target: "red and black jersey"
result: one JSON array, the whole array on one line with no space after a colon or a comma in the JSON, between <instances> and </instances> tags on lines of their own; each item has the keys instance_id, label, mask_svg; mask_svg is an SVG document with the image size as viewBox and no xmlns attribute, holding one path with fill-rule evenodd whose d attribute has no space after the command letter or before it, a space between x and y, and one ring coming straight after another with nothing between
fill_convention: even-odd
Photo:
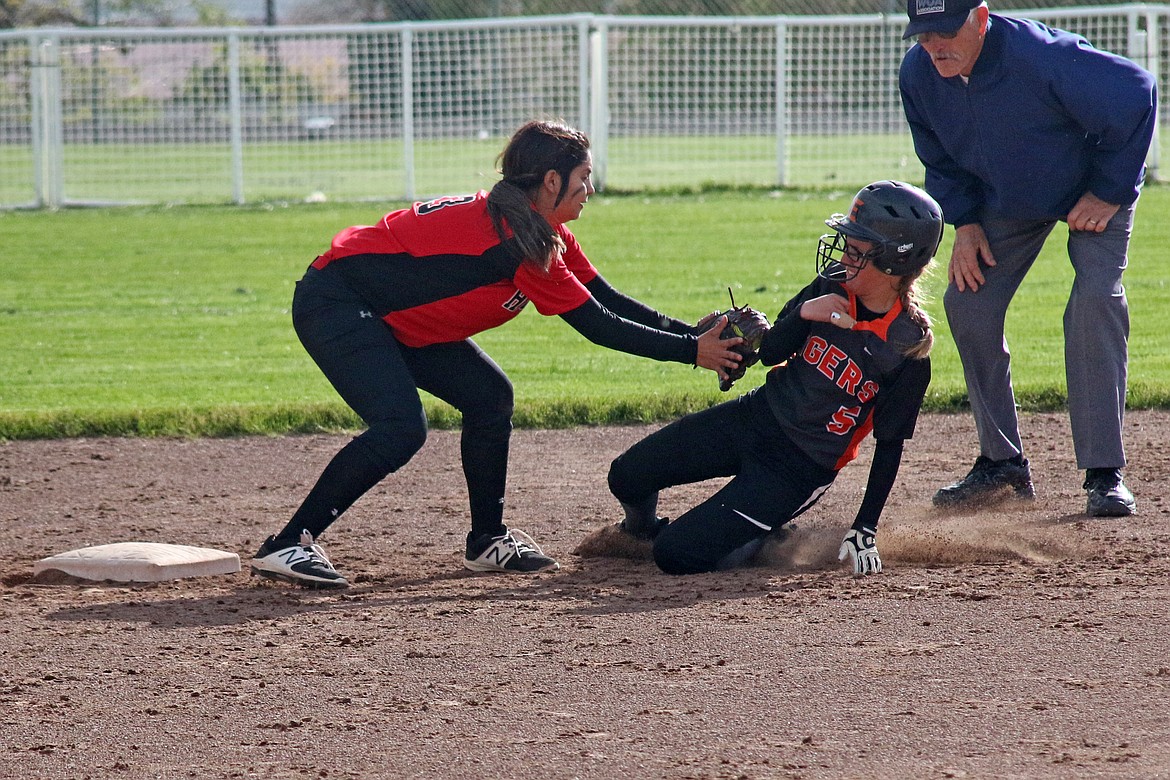
<instances>
[{"instance_id":1,"label":"red and black jersey","mask_svg":"<svg viewBox=\"0 0 1170 780\"><path fill-rule=\"evenodd\" d=\"M768 401L782 428L809 457L829 469L838 470L856 457L861 442L871 431L879 442L911 439L930 378L930 358L910 359L903 352L924 337L923 329L909 318L899 301L884 315L870 312L840 284L818 277L785 305L760 346L761 362L778 366L769 373L765 385ZM798 314L803 302L830 293L848 297L855 324L849 331L828 323L804 321Z\"/></svg>"},{"instance_id":2,"label":"red and black jersey","mask_svg":"<svg viewBox=\"0 0 1170 780\"><path fill-rule=\"evenodd\" d=\"M486 210L487 194L483 190L473 195L443 197L389 213L377 225L349 227L334 236L330 250L315 260L313 267L338 273L378 316L382 317L403 344L413 347L462 340L514 318L530 300L542 315L561 315L580 306L592 297L584 285L598 275L569 229L562 224L556 228L567 248L545 273L531 263L521 262L501 241Z\"/></svg>"}]
</instances>

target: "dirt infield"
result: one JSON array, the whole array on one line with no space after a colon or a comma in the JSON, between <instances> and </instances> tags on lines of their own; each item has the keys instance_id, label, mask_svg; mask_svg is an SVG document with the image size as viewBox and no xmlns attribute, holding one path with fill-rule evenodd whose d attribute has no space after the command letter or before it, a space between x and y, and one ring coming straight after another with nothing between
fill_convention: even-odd
<instances>
[{"instance_id":1,"label":"dirt infield","mask_svg":"<svg viewBox=\"0 0 1170 780\"><path fill-rule=\"evenodd\" d=\"M264 536L283 524L344 436L216 440L100 439L0 443L0 654L0 778L198 778L535 777L572 778L1170 778L1170 641L1167 637L1170 412L1134 412L1127 419L1128 481L1139 499L1139 517L1116 520L1088 520L1063 415L1030 415L1023 422L1039 495L1036 503L979 514L938 514L929 505L932 490L964 472L976 453L967 416L927 416L910 450L878 537L886 572L856 581L836 566L835 550L864 490L868 449L783 545L767 547L760 565L727 574L672 578L642 557L585 557L572 552L617 517L603 480L610 460L649 429L617 428L516 432L507 517L562 561L562 571L530 577L471 574L459 562L467 522L457 434L435 431L420 456L355 506L323 539L339 568L357 581L347 592L324 594L289 589L240 574L145 585L33 581L32 563L55 552L117 541L162 541L213 547L250 556ZM665 493L661 511L671 515L713 488L709 483Z\"/></svg>"}]
</instances>

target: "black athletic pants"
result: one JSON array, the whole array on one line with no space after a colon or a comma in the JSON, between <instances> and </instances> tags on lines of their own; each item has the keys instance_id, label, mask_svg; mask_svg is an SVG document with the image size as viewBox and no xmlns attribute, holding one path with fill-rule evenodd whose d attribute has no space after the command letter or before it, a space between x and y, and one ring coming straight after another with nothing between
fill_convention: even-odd
<instances>
[{"instance_id":1,"label":"black athletic pants","mask_svg":"<svg viewBox=\"0 0 1170 780\"><path fill-rule=\"evenodd\" d=\"M764 396L763 387L736 399L682 418L643 439L613 461L609 475L609 487L619 502L640 506L666 487L720 477L733 477L723 488L664 528L654 540L654 557L661 570L673 574L701 573L727 567L746 546L757 544L766 536L813 505L833 481L837 473L818 465L803 454L780 428Z\"/></svg>"},{"instance_id":2,"label":"black athletic pants","mask_svg":"<svg viewBox=\"0 0 1170 780\"><path fill-rule=\"evenodd\" d=\"M427 423L418 390L422 389L458 409L462 415L461 455L470 501L472 532L496 535L503 532L502 519L513 405L513 387L501 368L470 340L412 349L399 343L388 326L333 272L311 268L297 284L292 309L294 328L306 350L339 394L369 427L335 455L278 539L295 540L303 529L317 537L342 513L384 477L407 463L426 441Z\"/></svg>"}]
</instances>

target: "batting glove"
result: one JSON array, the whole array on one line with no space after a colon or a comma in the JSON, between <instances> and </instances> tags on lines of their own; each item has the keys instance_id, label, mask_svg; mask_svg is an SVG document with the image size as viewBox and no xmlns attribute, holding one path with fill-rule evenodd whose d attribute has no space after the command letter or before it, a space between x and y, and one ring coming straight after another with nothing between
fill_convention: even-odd
<instances>
[{"instance_id":1,"label":"batting glove","mask_svg":"<svg viewBox=\"0 0 1170 780\"><path fill-rule=\"evenodd\" d=\"M882 565L876 545L875 530L864 527L860 529L851 529L844 538L839 551L839 560L844 561L848 556L851 561L854 575L859 576L879 573L882 569Z\"/></svg>"}]
</instances>

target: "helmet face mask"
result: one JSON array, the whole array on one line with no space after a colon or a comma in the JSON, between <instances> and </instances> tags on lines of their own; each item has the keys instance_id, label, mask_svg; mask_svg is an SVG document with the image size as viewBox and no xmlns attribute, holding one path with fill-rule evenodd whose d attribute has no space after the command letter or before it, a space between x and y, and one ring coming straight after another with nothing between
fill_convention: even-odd
<instances>
[{"instance_id":1,"label":"helmet face mask","mask_svg":"<svg viewBox=\"0 0 1170 780\"><path fill-rule=\"evenodd\" d=\"M818 276L837 282L845 282L853 279L883 251L879 246L874 246L863 252L850 245L845 235L839 232L822 235L819 243L817 265ZM843 217L843 215L835 214L832 218Z\"/></svg>"},{"instance_id":2,"label":"helmet face mask","mask_svg":"<svg viewBox=\"0 0 1170 780\"><path fill-rule=\"evenodd\" d=\"M834 214L825 222L837 234L823 236L818 251L817 267L818 275L839 281L853 278L858 271L851 271L839 258L848 253L846 239L851 238L872 244L872 248L856 259L870 264L886 275L901 276L916 274L931 261L941 241L943 226L941 208L926 192L912 185L894 181L879 181L864 187L854 198L848 215Z\"/></svg>"}]
</instances>

